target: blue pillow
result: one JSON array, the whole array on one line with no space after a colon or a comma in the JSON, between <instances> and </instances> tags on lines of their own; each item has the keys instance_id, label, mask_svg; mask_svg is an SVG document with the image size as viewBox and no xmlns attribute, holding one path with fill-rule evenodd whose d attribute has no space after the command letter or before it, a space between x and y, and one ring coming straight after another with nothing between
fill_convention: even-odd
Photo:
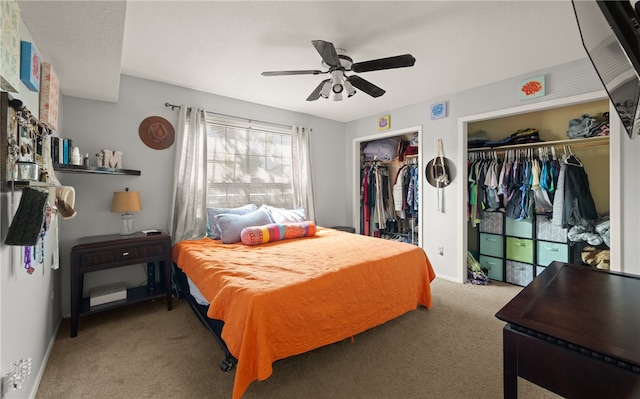
<instances>
[{"instance_id":1,"label":"blue pillow","mask_svg":"<svg viewBox=\"0 0 640 399\"><path fill-rule=\"evenodd\" d=\"M258 209L250 213L242 215L228 214L220 214L215 216L216 223L220 230L220 237L224 244L229 244L241 242L241 233L244 228L255 226L261 226L273 223L273 221L267 211L263 209Z\"/></svg>"},{"instance_id":2,"label":"blue pillow","mask_svg":"<svg viewBox=\"0 0 640 399\"><path fill-rule=\"evenodd\" d=\"M256 210L257 206L254 204L248 204L243 206L235 208L214 208L216 207L207 208L207 214L209 234L208 235L213 239L220 239L220 228L217 226L215 218L217 215L224 214L232 214L241 215L249 213Z\"/></svg>"}]
</instances>

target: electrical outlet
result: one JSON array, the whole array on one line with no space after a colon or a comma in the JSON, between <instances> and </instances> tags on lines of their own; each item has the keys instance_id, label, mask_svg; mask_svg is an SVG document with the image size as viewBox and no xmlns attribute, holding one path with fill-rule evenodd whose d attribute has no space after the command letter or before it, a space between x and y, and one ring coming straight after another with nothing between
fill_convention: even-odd
<instances>
[{"instance_id":1,"label":"electrical outlet","mask_svg":"<svg viewBox=\"0 0 640 399\"><path fill-rule=\"evenodd\" d=\"M9 391L20 389L24 381L29 378L31 373L32 359L30 358L24 358L26 359L21 359L13 363L10 367L9 372L0 378L0 396L4 397Z\"/></svg>"},{"instance_id":2,"label":"electrical outlet","mask_svg":"<svg viewBox=\"0 0 640 399\"><path fill-rule=\"evenodd\" d=\"M443 256L444 252L444 248L445 247L442 246L438 247L438 254L442 256Z\"/></svg>"}]
</instances>

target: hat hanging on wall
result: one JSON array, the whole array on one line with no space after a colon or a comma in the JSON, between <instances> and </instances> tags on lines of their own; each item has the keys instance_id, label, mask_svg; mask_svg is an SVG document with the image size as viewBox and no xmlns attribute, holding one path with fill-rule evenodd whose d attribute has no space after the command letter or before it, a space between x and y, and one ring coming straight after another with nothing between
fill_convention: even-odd
<instances>
[{"instance_id":1,"label":"hat hanging on wall","mask_svg":"<svg viewBox=\"0 0 640 399\"><path fill-rule=\"evenodd\" d=\"M74 187L70 186L62 186L60 187L56 187L56 207L60 215L65 219L70 219L76 216L76 211L74 210L75 202L75 191Z\"/></svg>"},{"instance_id":2,"label":"hat hanging on wall","mask_svg":"<svg viewBox=\"0 0 640 399\"><path fill-rule=\"evenodd\" d=\"M169 121L159 116L151 116L144 119L141 123L139 129L139 135L144 144L153 149L160 150L168 148L173 144L175 136L175 132L173 127Z\"/></svg>"},{"instance_id":3,"label":"hat hanging on wall","mask_svg":"<svg viewBox=\"0 0 640 399\"><path fill-rule=\"evenodd\" d=\"M438 139L436 143L436 155L433 159L429 161L425 169L425 175L428 182L431 186L438 188L443 188L449 185L451 180L450 170L450 160L444 157L442 145L442 140Z\"/></svg>"},{"instance_id":4,"label":"hat hanging on wall","mask_svg":"<svg viewBox=\"0 0 640 399\"><path fill-rule=\"evenodd\" d=\"M444 207L443 188L448 186L452 179L450 172L451 161L444 157L442 139L438 139L436 143L436 155L433 159L429 161L425 169L425 176L429 184L437 188L437 208L439 212L444 212Z\"/></svg>"}]
</instances>

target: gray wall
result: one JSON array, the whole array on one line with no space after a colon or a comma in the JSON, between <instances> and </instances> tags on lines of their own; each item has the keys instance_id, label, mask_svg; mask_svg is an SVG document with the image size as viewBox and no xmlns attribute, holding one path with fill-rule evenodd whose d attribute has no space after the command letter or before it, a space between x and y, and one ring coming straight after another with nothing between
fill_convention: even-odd
<instances>
[{"instance_id":1,"label":"gray wall","mask_svg":"<svg viewBox=\"0 0 640 399\"><path fill-rule=\"evenodd\" d=\"M606 95L596 73L588 58L556 66L547 70L535 71L488 85L471 89L440 98L435 98L410 106L385 112L391 116L392 129L399 129L422 124L423 171L427 162L435 156L435 143L438 138L443 138L445 156L453 162L454 172L457 176L445 190L445 213L437 212L437 191L428 185L425 190L421 203L423 207L423 247L429 257L438 276L455 281L466 281L466 275L463 262L466 249L460 244L467 240L463 235L463 209L458 203L466 190L465 173L466 157L460 157L467 138L460 129L458 118L525 105L519 100L518 91L519 85L524 79L541 75L546 75L546 96L525 102L527 104L555 100L580 94L601 91ZM637 209L638 187L637 168L640 140L629 140L623 131L612 131L612 135L622 135L620 142L621 159L611 161L618 162L622 172L620 184L614 187L611 196L613 205L618 198L622 214L620 220L624 252L621 256L623 263L621 270L640 275L638 261L638 245L633 241L638 235L639 213ZM346 155L348 166L353 163L353 152L350 147L353 138L375 134L378 114L346 124ZM430 120L430 104L447 100L449 112L447 119ZM352 203L357 200L358 189L353 187L353 178L345 182ZM348 219L354 220L353 207L347 207ZM437 247L444 247L444 255L438 255Z\"/></svg>"},{"instance_id":2,"label":"gray wall","mask_svg":"<svg viewBox=\"0 0 640 399\"><path fill-rule=\"evenodd\" d=\"M165 229L168 223L175 145L165 150L155 150L146 146L139 138L138 127L144 118L154 115L162 116L177 126L177 112L164 106L165 102L195 106L214 112L257 120L289 125L295 124L312 127L311 143L317 208L316 223L325 226L343 224L346 216L344 186L341 179L335 177L344 175L346 160L334 157L336 143L341 146L344 135L344 124L305 115L128 76L121 76L120 99L116 104L70 97L65 97L65 129L60 135L74 140L81 152L91 154L90 161L95 164L94 154L103 148L123 150L123 168L141 170L141 176L132 176L56 173L62 184L75 186L77 216L71 220L65 220L61 230L60 249L63 268L62 308L66 315L69 311L69 251L78 237L107 234L118 234L120 226L120 215L110 212L112 194L127 187L140 192L143 210L135 214L135 229ZM143 267L133 266L121 270L98 272L85 278L85 291L96 285L125 280L129 288L146 280ZM79 334L83 333L80 320Z\"/></svg>"},{"instance_id":3,"label":"gray wall","mask_svg":"<svg viewBox=\"0 0 640 399\"><path fill-rule=\"evenodd\" d=\"M24 247L3 245L21 198L20 190L14 192L0 193L0 375L5 375L9 370L11 364L20 359L32 358L32 373L21 389L7 393L6 398L24 398L33 396L39 380L39 373L43 368L61 319L61 270L52 270L53 234L47 234L45 241L45 261L43 265L33 265L36 270L30 275L24 270L23 251ZM30 91L21 81L17 93L10 93L13 97L21 99L26 107L38 117L39 111L39 93ZM22 40L34 42L25 25L21 23L20 33ZM63 103L61 100L60 109L59 128L63 126Z\"/></svg>"}]
</instances>

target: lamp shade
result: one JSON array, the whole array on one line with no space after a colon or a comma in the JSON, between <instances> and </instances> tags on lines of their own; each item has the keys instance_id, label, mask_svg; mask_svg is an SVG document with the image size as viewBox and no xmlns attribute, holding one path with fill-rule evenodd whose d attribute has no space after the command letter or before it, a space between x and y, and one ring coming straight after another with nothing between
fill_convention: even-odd
<instances>
[{"instance_id":1,"label":"lamp shade","mask_svg":"<svg viewBox=\"0 0 640 399\"><path fill-rule=\"evenodd\" d=\"M118 213L125 213L141 211L142 207L139 192L135 191L125 191L121 192L114 192L112 204L111 212Z\"/></svg>"}]
</instances>

